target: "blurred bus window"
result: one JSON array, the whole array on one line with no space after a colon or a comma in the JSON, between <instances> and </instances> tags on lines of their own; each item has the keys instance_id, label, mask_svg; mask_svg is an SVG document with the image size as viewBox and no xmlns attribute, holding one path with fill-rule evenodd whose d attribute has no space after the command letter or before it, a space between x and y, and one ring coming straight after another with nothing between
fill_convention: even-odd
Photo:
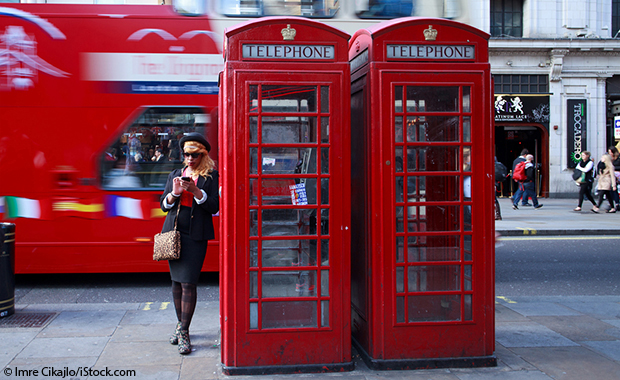
<instances>
[{"instance_id":1,"label":"blurred bus window","mask_svg":"<svg viewBox=\"0 0 620 380\"><path fill-rule=\"evenodd\" d=\"M449 19L458 19L463 22L466 22L467 16L464 11L468 6L468 0L428 0L424 1L418 0L355 0L355 12L358 17L364 19L391 19L401 17L417 16L420 17L435 17Z\"/></svg>"},{"instance_id":2,"label":"blurred bus window","mask_svg":"<svg viewBox=\"0 0 620 380\"><path fill-rule=\"evenodd\" d=\"M190 16L198 16L206 14L206 0L176 0L172 2L175 11L180 14ZM166 4L170 4L167 1Z\"/></svg>"},{"instance_id":3,"label":"blurred bus window","mask_svg":"<svg viewBox=\"0 0 620 380\"><path fill-rule=\"evenodd\" d=\"M361 18L392 19L392 18L405 17L415 15L415 6L416 0L369 0L356 1L356 14Z\"/></svg>"},{"instance_id":4,"label":"blurred bus window","mask_svg":"<svg viewBox=\"0 0 620 380\"><path fill-rule=\"evenodd\" d=\"M312 18L330 18L334 16L340 7L338 0L294 0L290 1L274 0L220 0L218 13L228 16L252 17L273 16L300 16Z\"/></svg>"},{"instance_id":5,"label":"blurred bus window","mask_svg":"<svg viewBox=\"0 0 620 380\"><path fill-rule=\"evenodd\" d=\"M107 147L100 161L101 185L103 189L158 190L163 190L169 173L174 169L183 167L183 161L178 142L183 135L190 132L197 132L205 135L205 129L210 117L203 109L195 107L155 107L148 109L137 118L121 135L112 145Z\"/></svg>"}]
</instances>

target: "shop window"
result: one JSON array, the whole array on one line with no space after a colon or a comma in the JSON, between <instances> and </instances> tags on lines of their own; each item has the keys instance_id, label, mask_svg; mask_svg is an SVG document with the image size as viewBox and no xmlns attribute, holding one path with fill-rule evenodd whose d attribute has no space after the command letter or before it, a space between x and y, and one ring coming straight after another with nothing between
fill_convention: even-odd
<instances>
[{"instance_id":1,"label":"shop window","mask_svg":"<svg viewBox=\"0 0 620 380\"><path fill-rule=\"evenodd\" d=\"M491 0L490 4L491 36L496 37L522 37L523 29L523 0Z\"/></svg>"},{"instance_id":2,"label":"shop window","mask_svg":"<svg viewBox=\"0 0 620 380\"><path fill-rule=\"evenodd\" d=\"M340 6L338 0L293 0L289 1L273 0L220 0L219 5L219 13L228 16L256 17L271 16L299 16L315 18L329 18L335 15Z\"/></svg>"},{"instance_id":3,"label":"shop window","mask_svg":"<svg viewBox=\"0 0 620 380\"><path fill-rule=\"evenodd\" d=\"M101 185L103 189L112 190L163 190L169 173L174 169L183 167L183 161L178 142L183 135L190 132L197 132L204 135L209 116L203 109L190 107L184 108L172 107L148 108L127 128L126 128L117 140L106 149L100 161Z\"/></svg>"},{"instance_id":4,"label":"shop window","mask_svg":"<svg viewBox=\"0 0 620 380\"><path fill-rule=\"evenodd\" d=\"M548 93L549 89L548 79L548 75L493 75L494 83L494 94L507 94Z\"/></svg>"}]
</instances>

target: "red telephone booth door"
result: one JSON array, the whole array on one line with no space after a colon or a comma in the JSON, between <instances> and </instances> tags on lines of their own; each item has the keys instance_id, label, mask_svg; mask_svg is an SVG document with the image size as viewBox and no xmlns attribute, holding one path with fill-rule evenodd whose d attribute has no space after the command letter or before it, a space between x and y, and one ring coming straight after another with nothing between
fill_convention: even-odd
<instances>
[{"instance_id":1,"label":"red telephone booth door","mask_svg":"<svg viewBox=\"0 0 620 380\"><path fill-rule=\"evenodd\" d=\"M223 284L234 298L227 297L225 302L234 301L234 307L224 312L235 321L225 320L227 340L223 347L223 361L225 372L232 374L257 373L257 368L276 367L265 371L279 373L286 366L319 366L315 371L352 369L349 326L350 312L344 305L349 305L349 205L345 189L349 188L347 150L349 135L345 126L349 117L343 104L348 87L342 88L345 73L311 73L298 71L259 73L238 70L234 75L234 100L239 106L234 116L239 127L230 132L235 146L235 171L233 198L225 201L234 203L234 225L235 256L224 260L234 260L235 285Z\"/></svg>"},{"instance_id":2,"label":"red telephone booth door","mask_svg":"<svg viewBox=\"0 0 620 380\"><path fill-rule=\"evenodd\" d=\"M383 208L392 218L385 223L383 246L390 248L391 254L384 255L383 270L386 289L383 312L383 341L379 357L390 359L474 357L493 354L493 334L486 334L489 328L493 329L493 257L485 254L494 252L484 230L492 226L485 224L485 214L492 211L485 187L490 182L484 174L485 154L492 139L484 123L488 122L483 105L489 101L482 96L488 93L483 74L438 72L430 70L424 72L382 73L382 94L392 94L384 98L382 108L387 111L382 118L384 141L382 162L393 162L393 168L383 171L383 182L392 193L383 199Z\"/></svg>"}]
</instances>

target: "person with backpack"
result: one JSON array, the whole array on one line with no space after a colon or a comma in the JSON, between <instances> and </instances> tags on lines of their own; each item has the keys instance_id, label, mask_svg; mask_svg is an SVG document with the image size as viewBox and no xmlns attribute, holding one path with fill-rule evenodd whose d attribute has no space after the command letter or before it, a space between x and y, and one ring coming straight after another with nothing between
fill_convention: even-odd
<instances>
[{"instance_id":1,"label":"person with backpack","mask_svg":"<svg viewBox=\"0 0 620 380\"><path fill-rule=\"evenodd\" d=\"M526 178L525 172L525 168L526 156L530 153L526 148L521 151L521 155L514 160L512 170L512 177L514 181L518 183L518 188L513 197L513 209L516 210L518 209L518 203L524 194L525 190L523 183ZM528 197L523 197L522 202L522 206L527 206L531 205L527 202Z\"/></svg>"},{"instance_id":2,"label":"person with backpack","mask_svg":"<svg viewBox=\"0 0 620 380\"><path fill-rule=\"evenodd\" d=\"M578 205L574 210L578 212L582 210L582 205L585 197L594 205L594 209L598 209L595 201L592 195L592 187L594 179L594 163L591 159L591 153L588 151L583 151L581 154L581 159L577 165L576 164L575 170L583 174L580 176L579 187L580 187ZM580 179L583 177L583 180Z\"/></svg>"},{"instance_id":3,"label":"person with backpack","mask_svg":"<svg viewBox=\"0 0 620 380\"><path fill-rule=\"evenodd\" d=\"M543 205L539 203L537 198L535 185L536 169L535 165L533 162L534 156L529 153L526 157L526 162L517 165L523 165L525 169L525 175L526 177L522 183L524 188L523 198L526 199L531 198L533 203L534 209L540 209Z\"/></svg>"}]
</instances>

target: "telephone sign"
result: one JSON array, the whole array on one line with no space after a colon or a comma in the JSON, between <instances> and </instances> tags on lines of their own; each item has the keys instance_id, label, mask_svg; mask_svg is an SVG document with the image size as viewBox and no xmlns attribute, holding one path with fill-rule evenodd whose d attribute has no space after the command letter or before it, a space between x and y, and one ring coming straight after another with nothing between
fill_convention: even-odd
<instances>
[{"instance_id":1,"label":"telephone sign","mask_svg":"<svg viewBox=\"0 0 620 380\"><path fill-rule=\"evenodd\" d=\"M434 45L420 44L402 45L404 44L394 45L387 45L387 58L410 59L455 60L466 59L475 59L475 47L470 45Z\"/></svg>"}]
</instances>

